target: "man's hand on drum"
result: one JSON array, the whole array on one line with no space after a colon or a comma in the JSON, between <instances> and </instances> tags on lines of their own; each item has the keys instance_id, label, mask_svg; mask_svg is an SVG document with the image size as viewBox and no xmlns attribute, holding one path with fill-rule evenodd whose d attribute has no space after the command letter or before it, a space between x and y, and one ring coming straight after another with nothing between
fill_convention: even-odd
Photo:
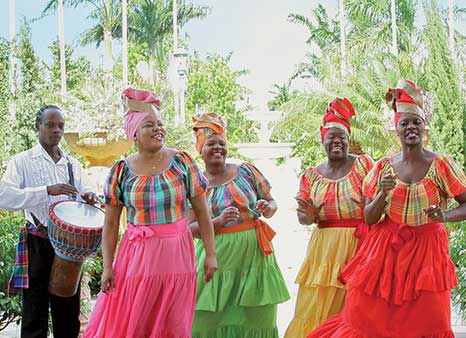
<instances>
[{"instance_id":1,"label":"man's hand on drum","mask_svg":"<svg viewBox=\"0 0 466 338\"><path fill-rule=\"evenodd\" d=\"M115 280L114 275L113 268L104 268L101 277L101 291L105 293L107 293L110 291L115 288Z\"/></svg>"},{"instance_id":2,"label":"man's hand on drum","mask_svg":"<svg viewBox=\"0 0 466 338\"><path fill-rule=\"evenodd\" d=\"M95 193L91 192L87 192L87 193L81 195L81 198L87 203L91 205L94 205L98 203L99 202L99 198L98 197Z\"/></svg>"},{"instance_id":3,"label":"man's hand on drum","mask_svg":"<svg viewBox=\"0 0 466 338\"><path fill-rule=\"evenodd\" d=\"M74 186L67 184L57 184L53 185L47 186L47 191L48 195L56 196L58 195L62 195L75 196L79 194L79 191Z\"/></svg>"}]
</instances>

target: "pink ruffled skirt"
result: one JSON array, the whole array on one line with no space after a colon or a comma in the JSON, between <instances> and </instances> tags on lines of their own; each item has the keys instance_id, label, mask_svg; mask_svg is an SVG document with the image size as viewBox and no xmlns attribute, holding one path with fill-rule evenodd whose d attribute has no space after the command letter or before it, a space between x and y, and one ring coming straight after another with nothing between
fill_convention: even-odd
<instances>
[{"instance_id":1,"label":"pink ruffled skirt","mask_svg":"<svg viewBox=\"0 0 466 338\"><path fill-rule=\"evenodd\" d=\"M115 284L115 289L107 294L100 294L83 338L190 338L196 297L196 277L193 239L185 218L174 223L149 226L134 226L129 224L121 242L114 264Z\"/></svg>"}]
</instances>

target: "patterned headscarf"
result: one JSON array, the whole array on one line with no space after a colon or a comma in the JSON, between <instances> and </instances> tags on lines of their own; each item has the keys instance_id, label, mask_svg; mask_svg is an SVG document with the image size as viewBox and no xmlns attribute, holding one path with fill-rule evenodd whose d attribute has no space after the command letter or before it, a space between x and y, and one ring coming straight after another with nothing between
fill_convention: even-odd
<instances>
[{"instance_id":1,"label":"patterned headscarf","mask_svg":"<svg viewBox=\"0 0 466 338\"><path fill-rule=\"evenodd\" d=\"M126 113L124 119L124 128L127 135L130 140L134 139L139 125L146 116L151 113L157 113L160 108L160 102L156 95L148 91L129 88L122 92L122 102Z\"/></svg>"},{"instance_id":2,"label":"patterned headscarf","mask_svg":"<svg viewBox=\"0 0 466 338\"><path fill-rule=\"evenodd\" d=\"M385 95L385 99L388 105L394 110L395 114L395 126L397 126L400 118L401 114L406 113L410 113L414 114L418 116L426 123L426 116L424 110L424 98L421 89L417 88L415 84L411 81L407 80L399 80L397 84L397 88L389 88L388 92Z\"/></svg>"},{"instance_id":3,"label":"patterned headscarf","mask_svg":"<svg viewBox=\"0 0 466 338\"><path fill-rule=\"evenodd\" d=\"M193 129L195 134L196 140L196 148L199 154L201 154L204 145L209 137L214 134L218 134L226 139L226 132L227 126L226 122L220 116L215 113L209 112L204 112L196 115L192 117L193 125Z\"/></svg>"},{"instance_id":4,"label":"patterned headscarf","mask_svg":"<svg viewBox=\"0 0 466 338\"><path fill-rule=\"evenodd\" d=\"M321 140L323 141L326 134L330 128L338 128L346 132L349 137L351 130L349 121L355 114L354 108L349 100L345 98L338 98L338 97L329 103L326 113L323 118L323 124L320 128L321 134Z\"/></svg>"}]
</instances>

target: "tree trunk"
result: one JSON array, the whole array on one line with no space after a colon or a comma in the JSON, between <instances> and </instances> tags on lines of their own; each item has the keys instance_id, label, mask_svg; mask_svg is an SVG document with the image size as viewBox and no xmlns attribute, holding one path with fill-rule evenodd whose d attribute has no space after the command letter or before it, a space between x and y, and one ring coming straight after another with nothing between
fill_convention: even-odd
<instances>
[{"instance_id":1,"label":"tree trunk","mask_svg":"<svg viewBox=\"0 0 466 338\"><path fill-rule=\"evenodd\" d=\"M113 65L113 48L112 44L113 44L111 32L108 29L108 28L104 26L104 68L106 71L110 71L112 69Z\"/></svg>"},{"instance_id":2,"label":"tree trunk","mask_svg":"<svg viewBox=\"0 0 466 338\"><path fill-rule=\"evenodd\" d=\"M9 63L9 81L10 95L9 111L10 117L14 120L16 115L16 111L14 101L13 99L15 95L16 90L15 79L16 79L15 72L16 65L15 64L15 49L16 31L15 27L16 23L15 18L15 0L9 0L9 36L10 40Z\"/></svg>"},{"instance_id":3,"label":"tree trunk","mask_svg":"<svg viewBox=\"0 0 466 338\"><path fill-rule=\"evenodd\" d=\"M58 6L57 10L58 14L58 22L60 57L61 80L61 96L65 96L67 91L66 80L66 66L65 53L64 30L64 13L63 0L58 0Z\"/></svg>"},{"instance_id":4,"label":"tree trunk","mask_svg":"<svg viewBox=\"0 0 466 338\"><path fill-rule=\"evenodd\" d=\"M155 90L156 85L158 78L156 62L157 61L151 58L148 60L148 64L150 73L150 82L152 86L153 89Z\"/></svg>"},{"instance_id":5,"label":"tree trunk","mask_svg":"<svg viewBox=\"0 0 466 338\"><path fill-rule=\"evenodd\" d=\"M397 29L396 10L396 0L391 0L391 18L392 38L392 52L394 55L398 55L397 35Z\"/></svg>"},{"instance_id":6,"label":"tree trunk","mask_svg":"<svg viewBox=\"0 0 466 338\"><path fill-rule=\"evenodd\" d=\"M344 77L346 74L346 35L345 28L346 24L345 13L344 0L339 0L339 8L340 34L341 64L341 75Z\"/></svg>"},{"instance_id":7,"label":"tree trunk","mask_svg":"<svg viewBox=\"0 0 466 338\"><path fill-rule=\"evenodd\" d=\"M178 24L177 15L178 13L177 0L173 0L173 14L172 12L173 20L173 51L175 51L177 49L178 45Z\"/></svg>"},{"instance_id":8,"label":"tree trunk","mask_svg":"<svg viewBox=\"0 0 466 338\"><path fill-rule=\"evenodd\" d=\"M127 0L122 0L122 61L123 79L123 83L125 87L127 86L128 82L128 48L127 25Z\"/></svg>"}]
</instances>

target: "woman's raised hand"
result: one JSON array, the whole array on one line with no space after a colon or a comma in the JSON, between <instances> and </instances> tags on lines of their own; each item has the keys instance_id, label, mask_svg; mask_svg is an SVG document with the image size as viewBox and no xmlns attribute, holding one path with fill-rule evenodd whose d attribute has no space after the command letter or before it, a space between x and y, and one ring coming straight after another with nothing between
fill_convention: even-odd
<instances>
[{"instance_id":1,"label":"woman's raised hand","mask_svg":"<svg viewBox=\"0 0 466 338\"><path fill-rule=\"evenodd\" d=\"M319 219L319 214L321 210L324 205L324 202L320 203L321 204L316 204L312 199L306 200L300 198L296 198L298 205L297 211L302 213L306 215L306 217L314 222L318 221Z\"/></svg>"},{"instance_id":2,"label":"woman's raised hand","mask_svg":"<svg viewBox=\"0 0 466 338\"><path fill-rule=\"evenodd\" d=\"M396 180L398 177L395 173L391 172L389 172L383 176L380 182L381 187L381 191L384 196L386 196L395 188L396 184Z\"/></svg>"}]
</instances>

